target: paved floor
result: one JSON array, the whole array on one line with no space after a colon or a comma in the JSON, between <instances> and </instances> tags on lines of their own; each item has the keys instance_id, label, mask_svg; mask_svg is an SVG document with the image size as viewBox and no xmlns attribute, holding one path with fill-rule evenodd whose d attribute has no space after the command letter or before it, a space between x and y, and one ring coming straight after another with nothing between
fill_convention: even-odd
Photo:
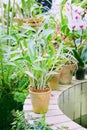
<instances>
[{"instance_id":1,"label":"paved floor","mask_svg":"<svg viewBox=\"0 0 87 130\"><path fill-rule=\"evenodd\" d=\"M54 130L58 127L65 126L69 127L70 130L87 130L87 129L86 129L74 122L69 118L65 115L64 114L60 109L58 105L58 98L61 92L63 92L63 90L67 89L67 88L76 83L78 83L78 81L72 81L72 84L70 85L59 85L58 90L56 91L52 91L51 93L50 102L49 109L45 116L46 116L46 121L49 126L50 124L50 127ZM25 118L26 118L28 122L32 123L34 119L38 119L38 118L42 117L42 114L36 114L32 111L32 107L30 97L28 96L25 101L24 104L23 111L24 109ZM31 120L29 120L29 116L31 116L34 118Z\"/></svg>"}]
</instances>

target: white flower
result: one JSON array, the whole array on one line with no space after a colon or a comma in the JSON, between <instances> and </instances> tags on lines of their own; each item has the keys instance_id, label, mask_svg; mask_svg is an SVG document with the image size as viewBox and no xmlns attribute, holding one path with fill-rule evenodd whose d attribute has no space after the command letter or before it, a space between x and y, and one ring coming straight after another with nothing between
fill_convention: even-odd
<instances>
[{"instance_id":1,"label":"white flower","mask_svg":"<svg viewBox=\"0 0 87 130\"><path fill-rule=\"evenodd\" d=\"M78 25L76 21L71 19L69 19L68 24L68 26L71 31L76 30L78 29Z\"/></svg>"},{"instance_id":2,"label":"white flower","mask_svg":"<svg viewBox=\"0 0 87 130\"><path fill-rule=\"evenodd\" d=\"M86 14L84 18L84 9L79 6L73 5L72 6L69 0L68 2L66 2L64 9L64 11L63 11L66 16L68 20L68 26L71 31L75 30L79 30L84 29L87 27L87 16Z\"/></svg>"},{"instance_id":3,"label":"white flower","mask_svg":"<svg viewBox=\"0 0 87 130\"><path fill-rule=\"evenodd\" d=\"M51 11L51 14L55 15L55 18L58 19L60 18L60 7L63 0L53 0L52 3L52 7L50 13Z\"/></svg>"},{"instance_id":4,"label":"white flower","mask_svg":"<svg viewBox=\"0 0 87 130\"><path fill-rule=\"evenodd\" d=\"M75 13L79 15L83 15L84 13L84 9L79 6L77 6L73 5L72 8L72 9Z\"/></svg>"},{"instance_id":5,"label":"white flower","mask_svg":"<svg viewBox=\"0 0 87 130\"><path fill-rule=\"evenodd\" d=\"M85 21L83 19L79 21L78 24L78 29L85 29L87 25Z\"/></svg>"},{"instance_id":6,"label":"white flower","mask_svg":"<svg viewBox=\"0 0 87 130\"><path fill-rule=\"evenodd\" d=\"M87 24L87 14L85 14L84 20L86 23ZM87 25L86 25L86 26L87 26Z\"/></svg>"}]
</instances>

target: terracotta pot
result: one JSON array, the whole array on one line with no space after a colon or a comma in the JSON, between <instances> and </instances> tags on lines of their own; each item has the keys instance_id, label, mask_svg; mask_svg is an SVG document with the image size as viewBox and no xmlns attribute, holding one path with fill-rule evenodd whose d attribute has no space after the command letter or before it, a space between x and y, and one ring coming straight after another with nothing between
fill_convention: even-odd
<instances>
[{"instance_id":1,"label":"terracotta pot","mask_svg":"<svg viewBox=\"0 0 87 130\"><path fill-rule=\"evenodd\" d=\"M72 77L77 67L77 64L66 64L65 66L64 64L60 70L59 69L60 73L60 81L59 79L60 84L70 84L72 80Z\"/></svg>"},{"instance_id":2,"label":"terracotta pot","mask_svg":"<svg viewBox=\"0 0 87 130\"><path fill-rule=\"evenodd\" d=\"M31 99L33 110L34 112L39 114L46 113L48 111L48 107L50 98L51 91L49 87L48 89L44 90L37 90L29 89L29 91Z\"/></svg>"},{"instance_id":3,"label":"terracotta pot","mask_svg":"<svg viewBox=\"0 0 87 130\"><path fill-rule=\"evenodd\" d=\"M44 21L44 19L42 18L14 18L14 22L16 23L27 24L33 27L37 28L41 26Z\"/></svg>"},{"instance_id":4,"label":"terracotta pot","mask_svg":"<svg viewBox=\"0 0 87 130\"><path fill-rule=\"evenodd\" d=\"M59 83L60 73L56 74L54 74L51 78L48 84L48 85L51 89L52 90L57 90L58 88Z\"/></svg>"}]
</instances>

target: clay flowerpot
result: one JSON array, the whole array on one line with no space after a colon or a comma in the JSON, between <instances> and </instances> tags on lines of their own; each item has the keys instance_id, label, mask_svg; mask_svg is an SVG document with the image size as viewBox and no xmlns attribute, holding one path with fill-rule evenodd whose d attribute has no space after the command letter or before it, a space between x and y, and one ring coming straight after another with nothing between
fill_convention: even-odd
<instances>
[{"instance_id":1,"label":"clay flowerpot","mask_svg":"<svg viewBox=\"0 0 87 130\"><path fill-rule=\"evenodd\" d=\"M84 68L81 67L77 69L76 72L75 76L77 80L81 80L85 79L85 68L83 67Z\"/></svg>"},{"instance_id":2,"label":"clay flowerpot","mask_svg":"<svg viewBox=\"0 0 87 130\"><path fill-rule=\"evenodd\" d=\"M48 88L44 90L35 90L30 88L29 91L31 99L33 110L34 112L39 114L46 113L48 110L49 103L51 91L50 88Z\"/></svg>"},{"instance_id":3,"label":"clay flowerpot","mask_svg":"<svg viewBox=\"0 0 87 130\"><path fill-rule=\"evenodd\" d=\"M72 77L76 69L77 65L75 64L66 64L65 66L64 64L60 70L60 81L59 79L60 84L70 84L72 80Z\"/></svg>"},{"instance_id":4,"label":"clay flowerpot","mask_svg":"<svg viewBox=\"0 0 87 130\"><path fill-rule=\"evenodd\" d=\"M52 91L53 90L57 90L58 88L59 83L60 73L56 74L54 74L51 78L48 84Z\"/></svg>"},{"instance_id":5,"label":"clay flowerpot","mask_svg":"<svg viewBox=\"0 0 87 130\"><path fill-rule=\"evenodd\" d=\"M20 23L24 25L25 24L29 25L36 28L40 27L44 21L44 19L42 18L15 18L14 21L16 23Z\"/></svg>"}]
</instances>

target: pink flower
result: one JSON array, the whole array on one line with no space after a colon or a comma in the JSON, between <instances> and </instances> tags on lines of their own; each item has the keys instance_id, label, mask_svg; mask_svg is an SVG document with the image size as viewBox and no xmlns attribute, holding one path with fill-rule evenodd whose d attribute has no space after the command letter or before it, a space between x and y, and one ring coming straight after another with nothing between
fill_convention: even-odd
<instances>
[{"instance_id":1,"label":"pink flower","mask_svg":"<svg viewBox=\"0 0 87 130\"><path fill-rule=\"evenodd\" d=\"M72 1L68 0L65 5L65 7L67 11L67 12L71 11L71 2Z\"/></svg>"},{"instance_id":2,"label":"pink flower","mask_svg":"<svg viewBox=\"0 0 87 130\"><path fill-rule=\"evenodd\" d=\"M79 21L78 24L79 29L85 29L87 26L86 22L82 19L82 20Z\"/></svg>"},{"instance_id":3,"label":"pink flower","mask_svg":"<svg viewBox=\"0 0 87 130\"><path fill-rule=\"evenodd\" d=\"M76 30L78 29L78 25L75 21L71 19L70 21L69 19L68 26L71 31Z\"/></svg>"},{"instance_id":4,"label":"pink flower","mask_svg":"<svg viewBox=\"0 0 87 130\"><path fill-rule=\"evenodd\" d=\"M71 5L72 4L68 1L67 3L66 1L65 8L66 10L64 14L67 16L68 22L68 26L71 31L76 30L85 29L87 26L87 16L86 14L84 18L83 15L84 17L84 9L79 6Z\"/></svg>"},{"instance_id":5,"label":"pink flower","mask_svg":"<svg viewBox=\"0 0 87 130\"><path fill-rule=\"evenodd\" d=\"M84 13L84 9L79 6L77 6L73 5L72 8L72 9L75 13L79 15L83 15Z\"/></svg>"}]
</instances>

